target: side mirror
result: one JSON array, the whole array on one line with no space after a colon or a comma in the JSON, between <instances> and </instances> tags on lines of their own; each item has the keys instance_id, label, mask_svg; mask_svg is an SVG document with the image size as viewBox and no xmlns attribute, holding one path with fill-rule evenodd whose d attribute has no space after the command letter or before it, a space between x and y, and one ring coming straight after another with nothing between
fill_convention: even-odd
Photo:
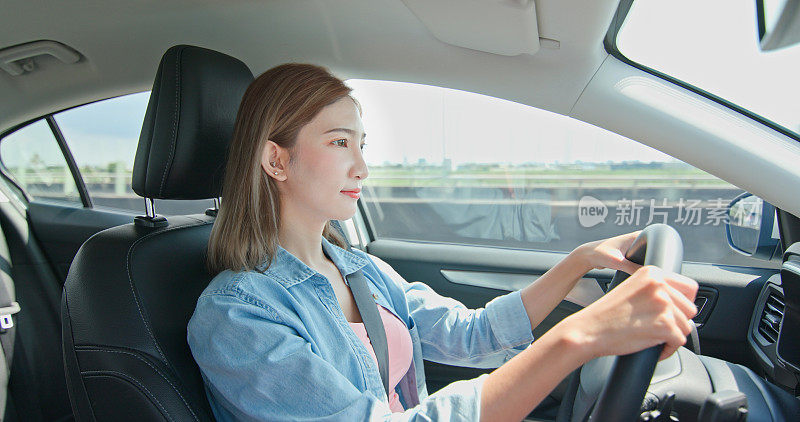
<instances>
[{"instance_id":1,"label":"side mirror","mask_svg":"<svg viewBox=\"0 0 800 422\"><path fill-rule=\"evenodd\" d=\"M755 258L769 260L780 250L779 239L777 228L776 213L774 206L749 193L743 193L732 200L728 206L726 224L726 230L727 240L730 247L741 254Z\"/></svg>"},{"instance_id":2,"label":"side mirror","mask_svg":"<svg viewBox=\"0 0 800 422\"><path fill-rule=\"evenodd\" d=\"M800 42L800 1L796 0L756 0L756 13L759 41L760 46L762 51L770 51L794 45Z\"/></svg>"}]
</instances>

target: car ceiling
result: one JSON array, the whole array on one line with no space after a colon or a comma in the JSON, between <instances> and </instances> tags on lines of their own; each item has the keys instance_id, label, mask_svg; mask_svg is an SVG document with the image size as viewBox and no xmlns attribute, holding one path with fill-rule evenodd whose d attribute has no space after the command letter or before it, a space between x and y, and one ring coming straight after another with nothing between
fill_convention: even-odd
<instances>
[{"instance_id":1,"label":"car ceiling","mask_svg":"<svg viewBox=\"0 0 800 422\"><path fill-rule=\"evenodd\" d=\"M2 0L0 19L0 49L39 40L52 40L65 44L81 54L81 60L68 66L44 55L36 59L37 70L17 77L0 72L0 132L41 115L92 101L150 89L160 57L171 45L190 44L221 51L243 60L256 75L277 64L292 61L325 64L341 77L404 81L461 89L498 97L571 116L645 143L751 192L796 215L800 215L800 196L785 194L785 186L800 186L800 143L761 126L755 128L775 147L771 148L701 127L622 95L618 88L623 79L648 79L650 84L670 85L607 54L602 44L619 0L535 0L539 37L551 40L533 54L503 55L460 47L439 41L403 0L240 0L104 1L52 0ZM736 125L756 126L753 122L713 102L681 89L691 97L684 101L712 111ZM530 0L436 0L465 6L452 8L453 22L462 22L462 10L482 3L522 7ZM488 19L473 24L453 24L495 38L501 29Z\"/></svg>"},{"instance_id":2,"label":"car ceiling","mask_svg":"<svg viewBox=\"0 0 800 422\"><path fill-rule=\"evenodd\" d=\"M535 54L510 57L449 45L437 40L401 0L354 0L208 1L204 0L146 1L38 1L16 0L5 1L0 19L0 49L37 40L56 40L80 52L83 60L70 66L46 59L37 60L38 71L14 77L0 72L0 98L16 99L0 103L0 129L54 110L108 97L149 89L160 57L173 44L191 44L221 51L243 60L256 75L277 64L289 61L312 62L325 65L344 78L382 79L423 83L473 91L503 98L567 114L606 54L601 42L616 6L616 1L545 0L536 2L540 36L560 42L559 49L542 48ZM491 34L494 29L483 24L473 30ZM512 0L463 0L469 2L499 2Z\"/></svg>"}]
</instances>

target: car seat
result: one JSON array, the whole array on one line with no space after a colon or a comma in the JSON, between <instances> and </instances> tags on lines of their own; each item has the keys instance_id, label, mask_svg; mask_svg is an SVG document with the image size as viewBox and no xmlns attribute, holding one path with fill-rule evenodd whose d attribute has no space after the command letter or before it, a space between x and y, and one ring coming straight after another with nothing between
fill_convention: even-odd
<instances>
[{"instance_id":1,"label":"car seat","mask_svg":"<svg viewBox=\"0 0 800 422\"><path fill-rule=\"evenodd\" d=\"M219 203L226 152L241 98L254 76L243 62L221 53L197 47L183 45L170 48L160 62L145 116L133 168L133 190L145 199L147 216L136 217L135 222L98 232L82 245L70 267L62 298L62 336L65 368L70 400L76 420L213 421L199 370L191 355L186 339L186 327L199 295L214 275L207 273L205 260L207 244L216 209L211 209L204 214L163 217L155 214L153 199L213 199Z\"/></svg>"}]
</instances>

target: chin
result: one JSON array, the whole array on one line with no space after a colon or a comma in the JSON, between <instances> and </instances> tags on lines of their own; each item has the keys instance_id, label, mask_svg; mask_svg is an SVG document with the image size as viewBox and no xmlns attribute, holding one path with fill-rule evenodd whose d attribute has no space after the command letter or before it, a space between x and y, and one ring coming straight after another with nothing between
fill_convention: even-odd
<instances>
[{"instance_id":1,"label":"chin","mask_svg":"<svg viewBox=\"0 0 800 422\"><path fill-rule=\"evenodd\" d=\"M344 207L338 208L331 214L329 219L334 220L347 220L353 217L358 210L357 206L354 201L349 207Z\"/></svg>"},{"instance_id":2,"label":"chin","mask_svg":"<svg viewBox=\"0 0 800 422\"><path fill-rule=\"evenodd\" d=\"M355 211L351 212L348 212L338 213L330 218L330 220L338 220L342 221L347 220L351 218L355 215Z\"/></svg>"}]
</instances>

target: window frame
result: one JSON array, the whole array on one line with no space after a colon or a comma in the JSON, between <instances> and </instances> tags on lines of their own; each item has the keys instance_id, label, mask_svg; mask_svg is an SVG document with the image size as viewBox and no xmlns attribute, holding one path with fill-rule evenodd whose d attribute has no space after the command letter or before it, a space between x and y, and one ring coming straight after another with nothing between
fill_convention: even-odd
<instances>
[{"instance_id":1,"label":"window frame","mask_svg":"<svg viewBox=\"0 0 800 422\"><path fill-rule=\"evenodd\" d=\"M45 119L55 137L72 175L77 188L84 208L93 208L93 204L87 188L73 155L67 144L62 132L55 119L54 115L50 114Z\"/></svg>"},{"instance_id":2,"label":"window frame","mask_svg":"<svg viewBox=\"0 0 800 422\"><path fill-rule=\"evenodd\" d=\"M795 133L787 128L747 109L724 99L716 95L664 73L634 61L626 57L619 49L616 43L618 34L635 0L621 0L612 18L611 23L604 38L603 43L606 52L624 63L697 94L730 109L774 130L796 141L800 142L800 135Z\"/></svg>"},{"instance_id":3,"label":"window frame","mask_svg":"<svg viewBox=\"0 0 800 422\"><path fill-rule=\"evenodd\" d=\"M76 105L48 113L13 126L7 130L0 133L0 144L7 137L14 133L40 121L44 121L48 126L56 141L68 167L72 176L80 197L83 208L88 209L94 209L94 206L78 166L55 119L55 115L64 112L87 105L109 100L136 93L139 91L133 93L123 94ZM29 203L35 200L31 195L20 186L14 177L5 166L0 156L0 175L17 189Z\"/></svg>"}]
</instances>

